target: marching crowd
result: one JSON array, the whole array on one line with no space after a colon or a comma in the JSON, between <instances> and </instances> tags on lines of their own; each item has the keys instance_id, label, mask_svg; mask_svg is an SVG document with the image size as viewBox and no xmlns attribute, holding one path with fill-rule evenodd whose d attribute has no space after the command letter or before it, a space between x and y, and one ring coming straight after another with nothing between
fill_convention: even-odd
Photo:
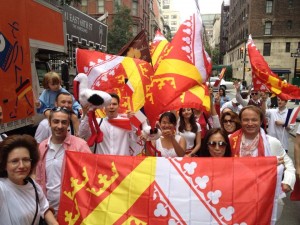
<instances>
[{"instance_id":1,"label":"marching crowd","mask_svg":"<svg viewBox=\"0 0 300 225\"><path fill-rule=\"evenodd\" d=\"M111 101L105 109L106 118L96 120L103 135L100 142L90 147L86 142L92 133L87 115L90 105L80 105L71 94L61 87L61 81L57 73L51 72L45 76L44 85L45 89L36 104L39 113L43 113L46 117L39 125L33 138L27 135L21 135L3 136L3 140L0 145L0 225L27 224L39 224L40 219L44 219L49 224L58 224L55 218L58 212L65 151L69 150L94 154L133 155L130 146L139 129L132 125L129 120L121 119L125 116L119 114L120 100L118 94L110 93ZM288 139L289 131L295 129L295 124L286 124L287 110L287 101L278 97L278 108L270 108L270 97L266 94L250 88L249 97L242 96L240 83L235 83L236 93L235 98L231 99L226 95L226 90L221 88L214 94L211 90L211 109L210 113L191 108L182 108L177 111L169 111L161 114L156 126L158 135L156 139L151 139L146 147L144 154L150 156L173 157L246 157L277 156L279 165L283 164L285 168L282 183L282 191L287 193L293 190L297 175L300 179L300 126L298 127L295 145L295 167L288 153L289 143ZM283 199L278 199L277 219L280 217L283 207ZM148 136L141 136L143 141L149 140ZM127 117L131 117L133 113L128 113Z\"/></svg>"}]
</instances>

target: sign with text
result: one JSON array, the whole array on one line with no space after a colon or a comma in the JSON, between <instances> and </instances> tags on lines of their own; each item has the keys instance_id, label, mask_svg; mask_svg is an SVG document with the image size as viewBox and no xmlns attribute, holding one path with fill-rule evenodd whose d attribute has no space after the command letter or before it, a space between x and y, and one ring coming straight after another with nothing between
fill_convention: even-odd
<instances>
[{"instance_id":1,"label":"sign with text","mask_svg":"<svg viewBox=\"0 0 300 225\"><path fill-rule=\"evenodd\" d=\"M64 12L67 29L68 40L75 41L88 46L94 47L98 47L99 50L106 51L107 47L107 34L108 28L106 24L104 24L97 20L68 5L64 5Z\"/></svg>"}]
</instances>

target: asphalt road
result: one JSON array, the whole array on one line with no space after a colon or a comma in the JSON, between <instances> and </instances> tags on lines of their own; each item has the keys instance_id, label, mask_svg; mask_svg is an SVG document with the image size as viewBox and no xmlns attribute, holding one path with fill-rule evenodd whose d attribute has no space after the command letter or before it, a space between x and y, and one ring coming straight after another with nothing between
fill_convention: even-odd
<instances>
[{"instance_id":1,"label":"asphalt road","mask_svg":"<svg viewBox=\"0 0 300 225\"><path fill-rule=\"evenodd\" d=\"M284 206L282 214L279 221L275 224L278 225L300 225L300 201L290 201L289 197L290 195L289 193L286 198L283 199L285 206ZM294 137L295 133L291 133L290 137L289 138L289 149L288 154L293 160L294 162ZM235 94L235 90L227 90L226 93L230 98L230 99L234 98ZM292 102L288 102L287 105L288 108L293 108L297 106ZM297 124L296 129L300 124L298 121Z\"/></svg>"}]
</instances>

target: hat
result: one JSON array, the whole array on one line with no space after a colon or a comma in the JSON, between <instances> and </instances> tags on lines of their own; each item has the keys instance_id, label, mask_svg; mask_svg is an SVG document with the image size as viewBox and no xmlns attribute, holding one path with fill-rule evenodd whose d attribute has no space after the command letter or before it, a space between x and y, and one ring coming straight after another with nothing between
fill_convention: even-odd
<instances>
[{"instance_id":1,"label":"hat","mask_svg":"<svg viewBox=\"0 0 300 225\"><path fill-rule=\"evenodd\" d=\"M237 104L238 103L236 99L237 98L233 98L231 101L232 103Z\"/></svg>"}]
</instances>

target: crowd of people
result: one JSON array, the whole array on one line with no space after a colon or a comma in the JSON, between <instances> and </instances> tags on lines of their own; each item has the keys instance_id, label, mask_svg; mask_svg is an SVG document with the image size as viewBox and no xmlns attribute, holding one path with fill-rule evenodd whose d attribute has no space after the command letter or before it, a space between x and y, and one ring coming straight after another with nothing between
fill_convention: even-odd
<instances>
[{"instance_id":1,"label":"crowd of people","mask_svg":"<svg viewBox=\"0 0 300 225\"><path fill-rule=\"evenodd\" d=\"M103 135L102 141L91 147L85 142L91 135L87 113L90 105L80 105L69 92L61 87L61 80L57 73L52 72L46 75L44 83L45 89L36 104L38 112L45 115L45 119L41 121L36 131L35 138L27 135L13 135L8 137L1 135L0 156L0 224L38 224L40 218L44 218L48 224L57 224L55 217L58 211L65 152L69 150L94 154L133 155L130 146L133 136L138 135L139 128L130 123L131 112L126 116L119 114L120 99L117 94L111 93L111 102L105 109L106 117L96 119ZM226 90L222 88L215 94L211 91L211 109L209 113L190 108L181 108L177 111L169 111L161 114L156 126L161 132L161 136L155 140L150 140L149 145L145 144L145 155L167 157L258 157L277 156L279 164L283 164L285 168L282 183L282 192L290 192L294 187L296 179L295 173L300 179L300 126L298 127L295 145L295 167L288 153L288 139L289 131L295 129L295 124L286 124L287 110L287 101L278 98L278 108L270 108L268 95L253 89L249 89L249 97L241 96L240 83L235 83L236 95L232 100L226 94ZM277 217L281 214L283 202L279 199ZM145 141L150 139L142 136L141 140ZM19 212L16 217L15 210Z\"/></svg>"}]
</instances>

